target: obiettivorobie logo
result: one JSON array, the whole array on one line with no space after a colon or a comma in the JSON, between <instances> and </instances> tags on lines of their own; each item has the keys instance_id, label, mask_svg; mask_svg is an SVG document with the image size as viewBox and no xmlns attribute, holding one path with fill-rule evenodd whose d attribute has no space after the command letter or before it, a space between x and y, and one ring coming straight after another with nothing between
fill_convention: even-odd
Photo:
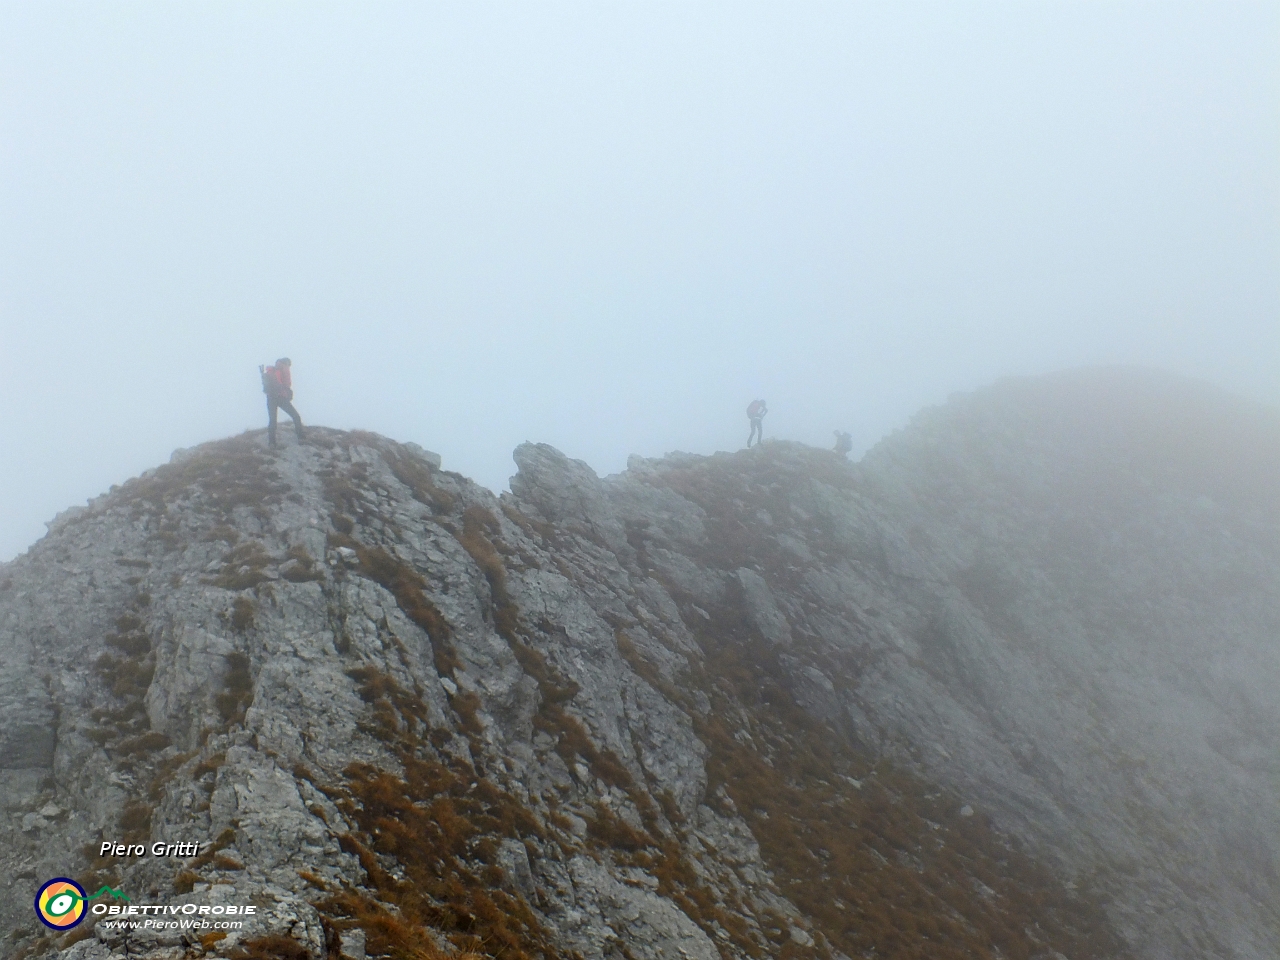
<instances>
[{"instance_id":1,"label":"obiettivorobie logo","mask_svg":"<svg viewBox=\"0 0 1280 960\"><path fill-rule=\"evenodd\" d=\"M54 878L43 884L36 895L34 905L37 915L46 926L56 930L68 930L79 924L84 918L87 902L104 894L127 901L131 899L121 891L105 885L92 895L87 895L84 889L76 881L66 878Z\"/></svg>"}]
</instances>

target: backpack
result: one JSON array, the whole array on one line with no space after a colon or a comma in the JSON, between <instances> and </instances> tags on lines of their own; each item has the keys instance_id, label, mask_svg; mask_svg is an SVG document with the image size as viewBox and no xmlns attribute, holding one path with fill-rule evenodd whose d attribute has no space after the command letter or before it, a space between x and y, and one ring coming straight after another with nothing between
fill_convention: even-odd
<instances>
[{"instance_id":1,"label":"backpack","mask_svg":"<svg viewBox=\"0 0 1280 960\"><path fill-rule=\"evenodd\" d=\"M279 398L284 397L285 391L277 375L276 367L272 366L260 367L263 392L269 396Z\"/></svg>"},{"instance_id":2,"label":"backpack","mask_svg":"<svg viewBox=\"0 0 1280 960\"><path fill-rule=\"evenodd\" d=\"M764 406L763 402L759 400L754 400L748 407L746 412L749 418L756 418L762 416Z\"/></svg>"}]
</instances>

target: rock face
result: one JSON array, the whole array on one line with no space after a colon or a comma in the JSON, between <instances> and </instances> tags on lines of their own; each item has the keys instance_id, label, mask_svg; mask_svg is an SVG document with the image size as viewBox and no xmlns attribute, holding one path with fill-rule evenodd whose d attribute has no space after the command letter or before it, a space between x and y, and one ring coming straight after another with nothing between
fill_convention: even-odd
<instances>
[{"instance_id":1,"label":"rock face","mask_svg":"<svg viewBox=\"0 0 1280 960\"><path fill-rule=\"evenodd\" d=\"M499 497L439 467L439 458L377 436L312 428L307 444L268 451L260 432L199 447L54 521L46 538L0 571L0 799L0 923L6 955L76 958L440 957L466 951L509 958L984 957L1273 958L1280 955L1280 431L1274 415L1165 377L1104 372L1001 385L925 413L854 466L834 454L777 441L737 454L632 461L626 473L604 479L545 444L519 447L511 493ZM65 934L43 929L29 904L51 877L78 879L95 909L140 908L123 926L104 912Z\"/></svg>"}]
</instances>

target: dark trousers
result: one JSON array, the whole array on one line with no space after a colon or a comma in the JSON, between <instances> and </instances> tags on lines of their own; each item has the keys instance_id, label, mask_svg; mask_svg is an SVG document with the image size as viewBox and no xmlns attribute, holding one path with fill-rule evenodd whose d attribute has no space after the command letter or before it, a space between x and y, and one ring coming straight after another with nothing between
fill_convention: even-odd
<instances>
[{"instance_id":1,"label":"dark trousers","mask_svg":"<svg viewBox=\"0 0 1280 960\"><path fill-rule=\"evenodd\" d=\"M747 443L748 448L752 445L753 439L759 442L763 440L762 431L762 417L750 417L751 431Z\"/></svg>"},{"instance_id":2,"label":"dark trousers","mask_svg":"<svg viewBox=\"0 0 1280 960\"><path fill-rule=\"evenodd\" d=\"M302 440L304 436L303 425L300 416L290 401L280 398L268 396L267 403L269 420L268 429L269 444L274 446L276 442L277 409L282 410L292 418L298 439Z\"/></svg>"}]
</instances>

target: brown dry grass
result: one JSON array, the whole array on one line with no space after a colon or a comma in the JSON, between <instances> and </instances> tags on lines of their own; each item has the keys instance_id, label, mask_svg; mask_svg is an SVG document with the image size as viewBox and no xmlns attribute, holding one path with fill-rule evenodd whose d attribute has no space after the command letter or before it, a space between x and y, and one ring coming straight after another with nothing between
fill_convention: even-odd
<instances>
[{"instance_id":1,"label":"brown dry grass","mask_svg":"<svg viewBox=\"0 0 1280 960\"><path fill-rule=\"evenodd\" d=\"M219 574L203 581L212 585L231 591L239 591L251 589L267 581L266 567L275 561L263 543L253 538L236 544L222 559L225 566Z\"/></svg>"},{"instance_id":2,"label":"brown dry grass","mask_svg":"<svg viewBox=\"0 0 1280 960\"><path fill-rule=\"evenodd\" d=\"M251 705L253 697L253 680L250 668L250 659L246 654L236 652L226 655L227 672L224 678L223 690L215 696L215 704L225 724L229 726L242 721L246 710Z\"/></svg>"},{"instance_id":3,"label":"brown dry grass","mask_svg":"<svg viewBox=\"0 0 1280 960\"><path fill-rule=\"evenodd\" d=\"M286 555L289 560L296 561L281 571L281 576L288 581L297 583L306 582L319 582L325 579L323 569L302 545L295 545L288 550Z\"/></svg>"},{"instance_id":4,"label":"brown dry grass","mask_svg":"<svg viewBox=\"0 0 1280 960\"><path fill-rule=\"evenodd\" d=\"M242 596L235 599L230 616L230 623L237 632L244 633L254 625L256 607L253 601Z\"/></svg>"},{"instance_id":5,"label":"brown dry grass","mask_svg":"<svg viewBox=\"0 0 1280 960\"><path fill-rule=\"evenodd\" d=\"M456 533L455 537L481 569L490 587L495 628L499 635L510 641L516 640L519 629L519 613L506 588L506 570L499 550L495 543L501 532L500 523L490 511L478 505L471 505L464 510L462 517L463 524L461 533Z\"/></svg>"},{"instance_id":6,"label":"brown dry grass","mask_svg":"<svg viewBox=\"0 0 1280 960\"><path fill-rule=\"evenodd\" d=\"M77 943L92 938L95 934L95 927L90 923L86 922L77 928L66 934L57 941L58 950L66 950Z\"/></svg>"},{"instance_id":7,"label":"brown dry grass","mask_svg":"<svg viewBox=\"0 0 1280 960\"><path fill-rule=\"evenodd\" d=\"M216 516L224 527L231 525L236 508L245 508L260 514L269 506L279 502L288 489L272 466L269 458L250 437L238 437L205 445L201 450L182 462L163 465L144 477L129 480L119 488L116 495L133 506L135 514L162 513L168 504L184 498L193 498L198 507Z\"/></svg>"},{"instance_id":8,"label":"brown dry grass","mask_svg":"<svg viewBox=\"0 0 1280 960\"><path fill-rule=\"evenodd\" d=\"M215 773L225 763L226 755L225 750L204 758L193 768L191 775L192 780L198 780L209 773Z\"/></svg>"},{"instance_id":9,"label":"brown dry grass","mask_svg":"<svg viewBox=\"0 0 1280 960\"><path fill-rule=\"evenodd\" d=\"M438 487L434 479L435 471L427 464L402 452L399 448L388 447L381 450L382 458L397 479L408 488L415 499L432 508L433 512L439 514L446 513L453 509L457 499L453 494Z\"/></svg>"},{"instance_id":10,"label":"brown dry grass","mask_svg":"<svg viewBox=\"0 0 1280 960\"><path fill-rule=\"evenodd\" d=\"M173 882L174 891L179 894L187 894L192 892L195 883L201 882L202 878L199 874L189 869L184 869L175 875Z\"/></svg>"},{"instance_id":11,"label":"brown dry grass","mask_svg":"<svg viewBox=\"0 0 1280 960\"><path fill-rule=\"evenodd\" d=\"M122 841L127 844L145 843L150 837L151 818L153 810L150 804L138 800L134 800L126 804L122 811L119 821Z\"/></svg>"},{"instance_id":12,"label":"brown dry grass","mask_svg":"<svg viewBox=\"0 0 1280 960\"><path fill-rule=\"evenodd\" d=\"M425 757L419 736L427 710L418 697L400 688L385 674L367 673L361 678L363 698L400 714L396 723L385 726L403 771L401 776L362 763L348 768L343 785L324 790L360 829L341 838L343 849L359 858L381 902L351 889L332 895L319 905L337 931L358 925L366 931L369 952L403 960L438 956L438 948L426 929L438 931L458 949L519 960L562 956L523 899L498 888L503 876L494 861L497 849L494 837L543 838L539 819L518 800L457 760L451 766ZM379 856L393 857L405 875L402 881L385 870ZM399 913L389 912L381 903L394 904Z\"/></svg>"},{"instance_id":13,"label":"brown dry grass","mask_svg":"<svg viewBox=\"0 0 1280 960\"><path fill-rule=\"evenodd\" d=\"M122 757L129 757L147 753L152 753L163 749L170 745L170 738L166 735L155 731L151 731L139 736L122 741L115 748L116 755Z\"/></svg>"},{"instance_id":14,"label":"brown dry grass","mask_svg":"<svg viewBox=\"0 0 1280 960\"><path fill-rule=\"evenodd\" d=\"M228 828L223 830L215 840L198 856L189 862L188 869L193 871L201 869L213 863L223 850L235 844L237 837L234 829Z\"/></svg>"}]
</instances>

